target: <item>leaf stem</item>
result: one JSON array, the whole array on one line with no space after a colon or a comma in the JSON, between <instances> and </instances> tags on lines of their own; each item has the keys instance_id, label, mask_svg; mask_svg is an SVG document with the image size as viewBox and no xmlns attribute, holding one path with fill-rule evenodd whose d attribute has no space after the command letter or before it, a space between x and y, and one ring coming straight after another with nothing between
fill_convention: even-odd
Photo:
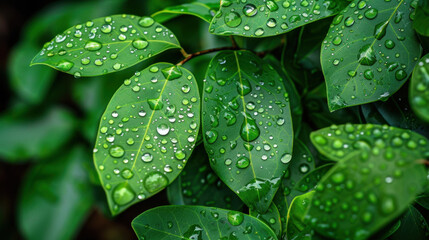
<instances>
[{"instance_id":1,"label":"leaf stem","mask_svg":"<svg viewBox=\"0 0 429 240\"><path fill-rule=\"evenodd\" d=\"M180 50L180 51L185 58L186 58L190 55L182 48Z\"/></svg>"},{"instance_id":2,"label":"leaf stem","mask_svg":"<svg viewBox=\"0 0 429 240\"><path fill-rule=\"evenodd\" d=\"M215 52L219 51L228 50L238 50L238 48L233 46L234 47L224 47L209 49L193 53L192 54L188 54L183 50L182 54L183 54L185 58L176 65L180 66L182 65L193 58L198 56ZM183 52L187 54L186 55L184 54L183 53Z\"/></svg>"}]
</instances>

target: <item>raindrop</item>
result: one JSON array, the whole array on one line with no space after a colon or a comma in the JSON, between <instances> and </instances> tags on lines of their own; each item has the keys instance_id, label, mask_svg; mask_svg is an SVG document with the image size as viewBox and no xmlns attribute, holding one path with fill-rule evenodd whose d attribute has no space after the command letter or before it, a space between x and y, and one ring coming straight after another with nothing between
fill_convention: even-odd
<instances>
[{"instance_id":1,"label":"raindrop","mask_svg":"<svg viewBox=\"0 0 429 240\"><path fill-rule=\"evenodd\" d=\"M164 124L160 124L157 128L158 135L159 134L163 136L167 135L169 133L170 129L170 127L168 125Z\"/></svg>"},{"instance_id":2,"label":"raindrop","mask_svg":"<svg viewBox=\"0 0 429 240\"><path fill-rule=\"evenodd\" d=\"M167 186L169 182L167 177L163 174L158 172L152 172L147 175L144 181L144 186L148 192L152 193L157 192L161 190Z\"/></svg>"},{"instance_id":3,"label":"raindrop","mask_svg":"<svg viewBox=\"0 0 429 240\"><path fill-rule=\"evenodd\" d=\"M142 39L134 39L132 43L133 47L139 50L146 48L148 46L148 42L146 40Z\"/></svg>"},{"instance_id":4,"label":"raindrop","mask_svg":"<svg viewBox=\"0 0 429 240\"><path fill-rule=\"evenodd\" d=\"M256 6L252 4L246 4L243 8L243 12L246 16L251 17L256 15L258 11L257 10Z\"/></svg>"},{"instance_id":5,"label":"raindrop","mask_svg":"<svg viewBox=\"0 0 429 240\"><path fill-rule=\"evenodd\" d=\"M240 169L244 169L248 167L250 165L250 161L247 157L243 156L237 159L236 167Z\"/></svg>"},{"instance_id":6,"label":"raindrop","mask_svg":"<svg viewBox=\"0 0 429 240\"><path fill-rule=\"evenodd\" d=\"M109 154L113 157L118 158L122 157L125 153L125 151L122 147L117 145L113 145L109 150Z\"/></svg>"},{"instance_id":7,"label":"raindrop","mask_svg":"<svg viewBox=\"0 0 429 240\"><path fill-rule=\"evenodd\" d=\"M97 51L97 50L101 49L102 45L102 44L96 41L89 41L85 44L84 48L89 51Z\"/></svg>"},{"instance_id":8,"label":"raindrop","mask_svg":"<svg viewBox=\"0 0 429 240\"><path fill-rule=\"evenodd\" d=\"M142 160L142 161L147 163L152 161L153 160L153 156L149 153L144 153L146 154L143 154L141 158Z\"/></svg>"},{"instance_id":9,"label":"raindrop","mask_svg":"<svg viewBox=\"0 0 429 240\"><path fill-rule=\"evenodd\" d=\"M235 12L230 12L225 15L224 20L227 26L235 28L241 24L242 20L239 14Z\"/></svg>"},{"instance_id":10,"label":"raindrop","mask_svg":"<svg viewBox=\"0 0 429 240\"><path fill-rule=\"evenodd\" d=\"M115 188L112 193L112 197L114 202L119 205L125 205L129 203L135 198L135 194L133 190L131 188L128 183L124 182L125 183L118 184Z\"/></svg>"}]
</instances>

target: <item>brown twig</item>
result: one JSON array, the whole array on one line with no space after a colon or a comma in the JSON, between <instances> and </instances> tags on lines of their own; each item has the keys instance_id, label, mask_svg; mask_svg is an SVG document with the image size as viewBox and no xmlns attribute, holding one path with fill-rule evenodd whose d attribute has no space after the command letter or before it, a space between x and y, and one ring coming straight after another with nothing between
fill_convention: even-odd
<instances>
[{"instance_id":1,"label":"brown twig","mask_svg":"<svg viewBox=\"0 0 429 240\"><path fill-rule=\"evenodd\" d=\"M188 54L184 55L185 59L184 59L177 64L179 66L183 65L185 63L195 57L206 54L219 51L226 50L236 50L239 48L235 47L220 47L222 48L217 48L209 49L193 53L192 54Z\"/></svg>"}]
</instances>

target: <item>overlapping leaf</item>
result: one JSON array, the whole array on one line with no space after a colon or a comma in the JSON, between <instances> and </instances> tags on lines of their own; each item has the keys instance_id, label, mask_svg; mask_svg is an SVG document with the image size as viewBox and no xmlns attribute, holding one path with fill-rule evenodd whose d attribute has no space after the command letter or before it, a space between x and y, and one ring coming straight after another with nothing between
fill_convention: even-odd
<instances>
[{"instance_id":1,"label":"overlapping leaf","mask_svg":"<svg viewBox=\"0 0 429 240\"><path fill-rule=\"evenodd\" d=\"M416 31L420 34L424 36L429 36L429 1L425 0L418 0L418 5L415 12L415 16L412 16L414 20L414 24L413 26Z\"/></svg>"},{"instance_id":2,"label":"overlapping leaf","mask_svg":"<svg viewBox=\"0 0 429 240\"><path fill-rule=\"evenodd\" d=\"M327 36L323 42L321 55L323 72L326 80L329 109L333 111L342 108L385 99L397 91L409 76L421 53L421 48L413 30L408 25L412 24L410 17L414 10L410 5L412 0L379 1L375 0L365 1L355 0L339 15L333 21Z\"/></svg>"},{"instance_id":3,"label":"overlapping leaf","mask_svg":"<svg viewBox=\"0 0 429 240\"><path fill-rule=\"evenodd\" d=\"M192 15L197 17L209 23L210 23L217 10L219 9L219 0L207 0L205 1L199 1L190 3L186 3L181 5L168 7L151 15L157 22L162 23L181 15L185 14L186 15Z\"/></svg>"},{"instance_id":4,"label":"overlapping leaf","mask_svg":"<svg viewBox=\"0 0 429 240\"><path fill-rule=\"evenodd\" d=\"M325 236L338 239L365 239L385 226L399 216L415 198L428 185L427 172L421 160L427 155L429 145L427 139L411 131L391 127L368 124L366 125L346 125L320 130L311 137L320 151L334 160L340 160L323 178L318 184L309 211L309 222L313 228ZM325 154L328 147L332 150L332 154ZM327 142L322 143L323 139Z\"/></svg>"},{"instance_id":5,"label":"overlapping leaf","mask_svg":"<svg viewBox=\"0 0 429 240\"><path fill-rule=\"evenodd\" d=\"M212 20L210 28L210 33L225 35L238 35L252 37L266 37L281 34L292 30L303 25L322 19L340 12L348 4L348 0L323 0L318 1L310 0L295 1L291 0L268 0L264 1L260 0L235 1L231 0L222 0L220 10Z\"/></svg>"},{"instance_id":6,"label":"overlapping leaf","mask_svg":"<svg viewBox=\"0 0 429 240\"><path fill-rule=\"evenodd\" d=\"M275 233L278 238L280 239L282 231L282 228L281 215L275 203L273 201L266 212L261 214L256 211L252 210L250 210L250 215L255 217L267 224Z\"/></svg>"},{"instance_id":7,"label":"overlapping leaf","mask_svg":"<svg viewBox=\"0 0 429 240\"><path fill-rule=\"evenodd\" d=\"M180 48L178 41L172 32L149 17L139 17L132 15L127 15L123 14L104 17L91 20L73 27L56 36L53 40L47 43L36 57L32 60L32 65L39 64L47 65L61 71L78 76L94 76L122 70L169 49L176 48Z\"/></svg>"},{"instance_id":8,"label":"overlapping leaf","mask_svg":"<svg viewBox=\"0 0 429 240\"><path fill-rule=\"evenodd\" d=\"M429 104L428 106L429 100L429 53L421 59L415 67L413 73L409 90L409 95L411 106L416 115L427 122L429 122Z\"/></svg>"},{"instance_id":9,"label":"overlapping leaf","mask_svg":"<svg viewBox=\"0 0 429 240\"><path fill-rule=\"evenodd\" d=\"M273 240L277 239L275 233L264 223L256 218L239 212L210 207L194 206L163 206L148 210L137 217L133 220L132 225L139 239L157 239L172 240L195 239L202 240L219 239L223 240L232 239Z\"/></svg>"},{"instance_id":10,"label":"overlapping leaf","mask_svg":"<svg viewBox=\"0 0 429 240\"><path fill-rule=\"evenodd\" d=\"M203 124L204 144L209 155L211 166L217 174L249 207L262 213L266 211L280 183L281 178L291 159L293 133L288 98L280 76L274 69L251 52L245 51L224 51L215 56L212 60L207 72L203 98Z\"/></svg>"},{"instance_id":11,"label":"overlapping leaf","mask_svg":"<svg viewBox=\"0 0 429 240\"><path fill-rule=\"evenodd\" d=\"M112 214L117 214L133 204L149 197L162 190L178 176L190 156L196 141L199 128L199 122L200 100L196 80L188 70L168 63L157 63L127 79L114 95L102 117L94 151L94 161L109 203Z\"/></svg>"}]
</instances>

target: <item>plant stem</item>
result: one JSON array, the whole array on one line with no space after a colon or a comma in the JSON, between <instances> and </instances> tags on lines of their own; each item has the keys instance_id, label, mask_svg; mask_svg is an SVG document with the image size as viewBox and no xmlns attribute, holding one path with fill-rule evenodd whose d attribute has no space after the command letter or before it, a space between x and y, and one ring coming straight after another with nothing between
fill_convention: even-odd
<instances>
[{"instance_id":1,"label":"plant stem","mask_svg":"<svg viewBox=\"0 0 429 240\"><path fill-rule=\"evenodd\" d=\"M184 55L185 59L184 59L176 65L180 66L182 65L193 58L198 56L202 55L219 51L226 50L236 50L239 48L235 47L220 47L222 48L217 48L209 49L197 52L190 54L188 54L183 50L182 54ZM185 52L186 54L186 55L184 54Z\"/></svg>"},{"instance_id":2,"label":"plant stem","mask_svg":"<svg viewBox=\"0 0 429 240\"><path fill-rule=\"evenodd\" d=\"M185 58L186 58L190 55L182 48L180 50L180 51Z\"/></svg>"}]
</instances>

